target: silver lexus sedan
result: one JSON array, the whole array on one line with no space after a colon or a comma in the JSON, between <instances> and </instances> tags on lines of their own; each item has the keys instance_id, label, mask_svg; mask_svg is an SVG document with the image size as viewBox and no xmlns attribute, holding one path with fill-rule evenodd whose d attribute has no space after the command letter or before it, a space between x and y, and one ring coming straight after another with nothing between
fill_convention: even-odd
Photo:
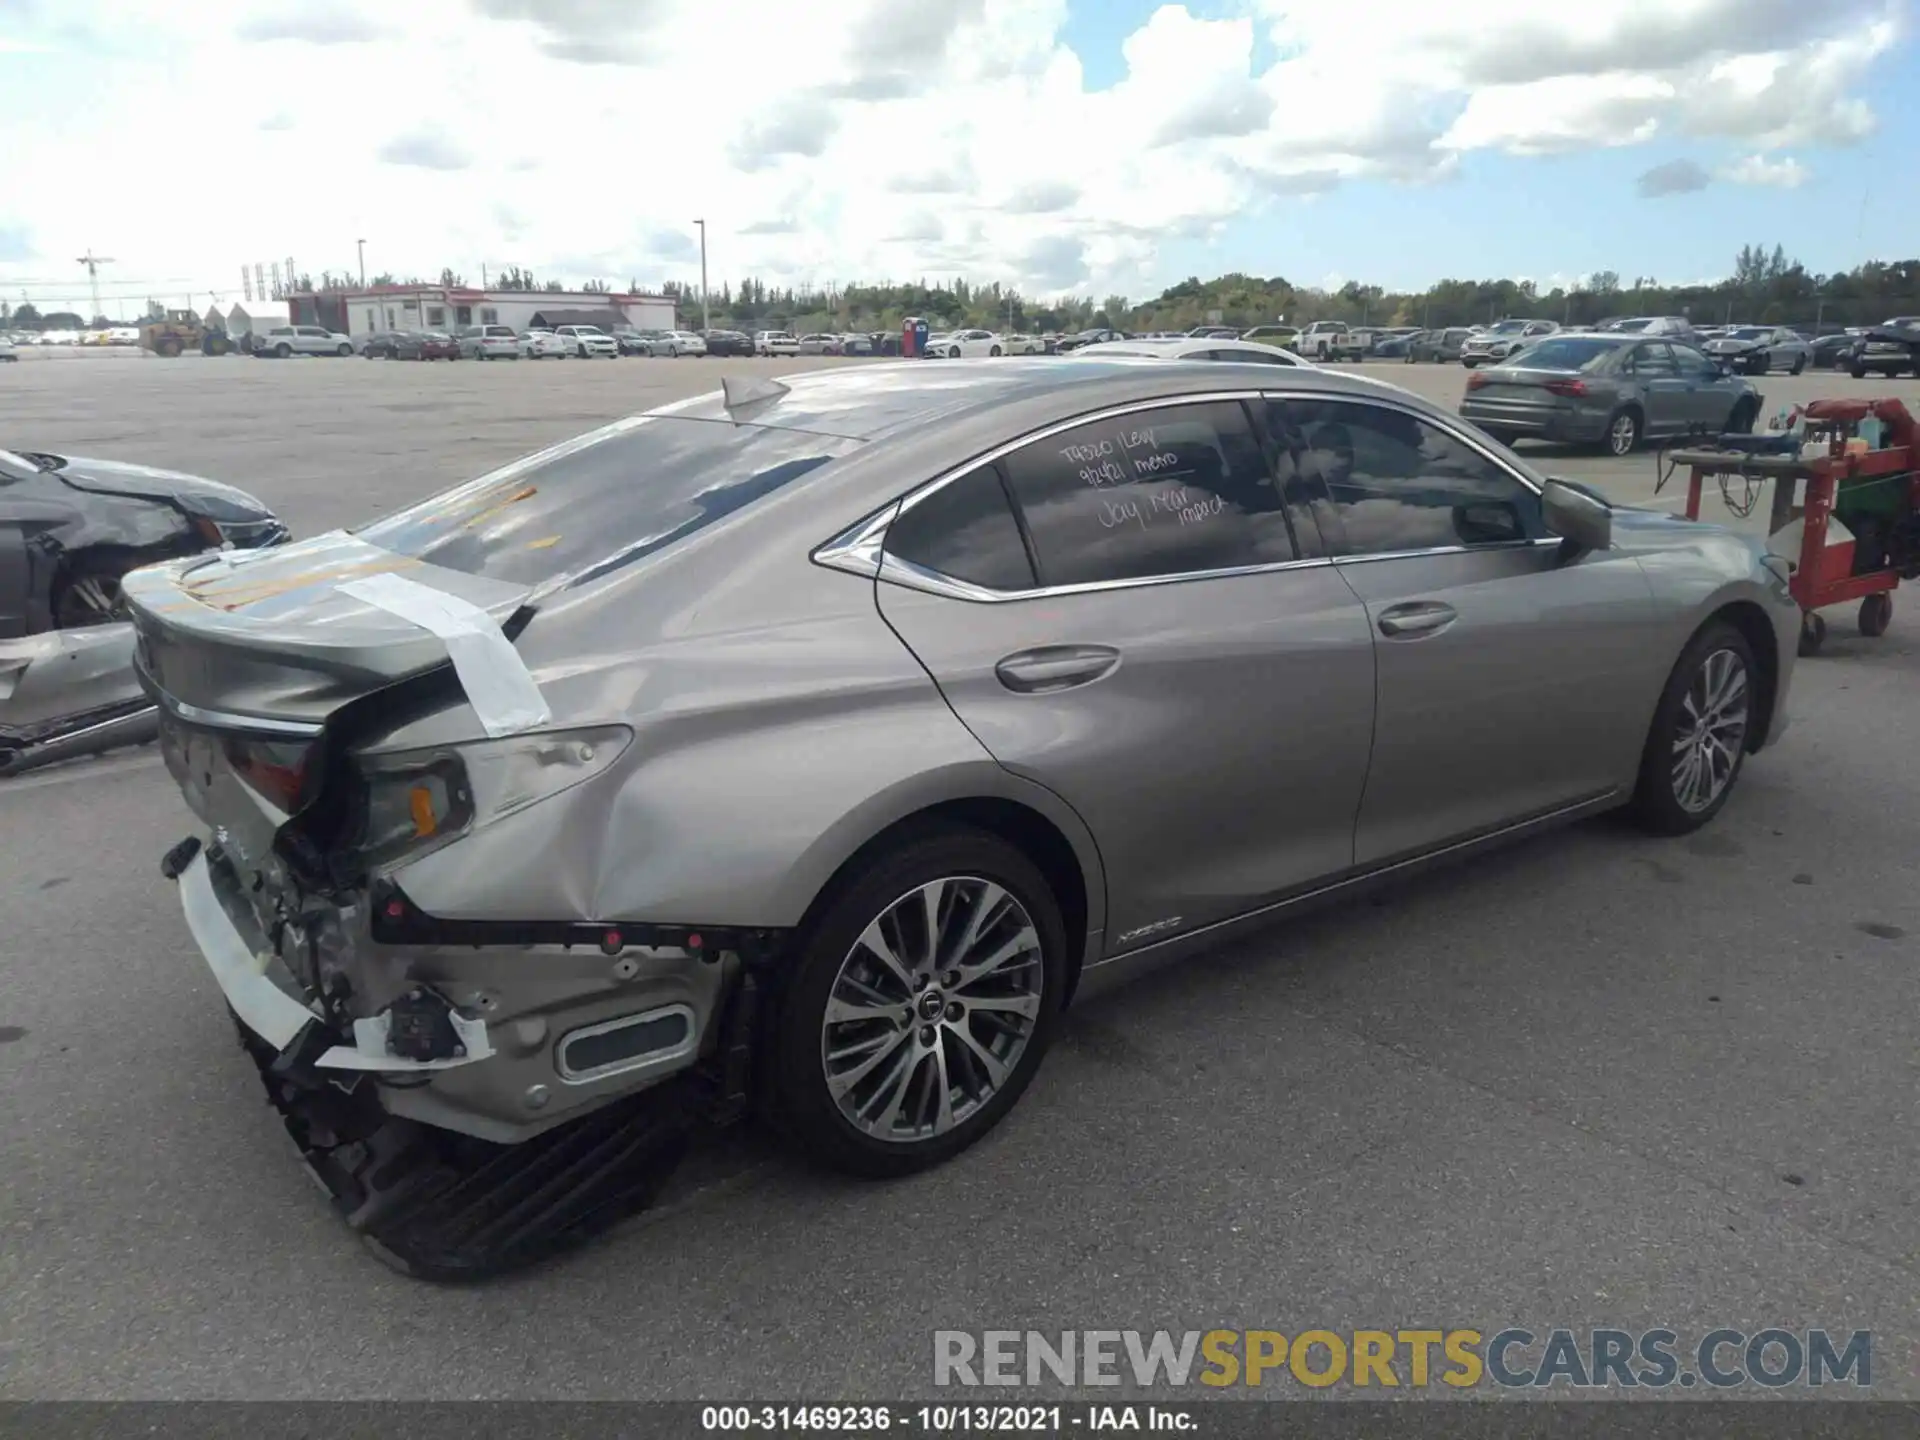
<instances>
[{"instance_id":1,"label":"silver lexus sedan","mask_svg":"<svg viewBox=\"0 0 1920 1440\"><path fill-rule=\"evenodd\" d=\"M413 1275L470 1276L529 1261L648 1201L687 1144L717 1121L761 1115L811 1157L862 1175L899 1175L950 1158L1000 1122L1032 1081L1069 1000L1303 906L1617 806L1664 836L1706 825L1784 720L1800 619L1779 571L1747 540L1546 479L1457 417L1388 384L1314 369L1146 359L1003 359L751 379L610 425L360 527L258 555L195 557L128 576L142 680L165 712L163 753L200 825L164 858L208 970L306 1161L377 1255Z\"/></svg>"}]
</instances>

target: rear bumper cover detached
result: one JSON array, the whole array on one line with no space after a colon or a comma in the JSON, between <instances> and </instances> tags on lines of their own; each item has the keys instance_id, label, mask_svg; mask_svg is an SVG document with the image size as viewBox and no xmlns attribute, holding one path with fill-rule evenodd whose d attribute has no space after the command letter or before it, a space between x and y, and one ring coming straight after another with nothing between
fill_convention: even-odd
<instances>
[{"instance_id":1,"label":"rear bumper cover detached","mask_svg":"<svg viewBox=\"0 0 1920 1440\"><path fill-rule=\"evenodd\" d=\"M373 1101L392 1114L497 1144L517 1144L693 1067L719 1043L715 1024L740 965L725 955L701 956L657 949L587 950L535 933L499 941L454 928L445 944L381 943L350 912L334 909L268 922L221 847L190 839L174 850L163 867L179 884L183 914L206 964L238 1022L274 1056L278 1073L311 1084L355 1085L364 1078ZM328 950L337 963L323 975L311 969L309 940Z\"/></svg>"},{"instance_id":2,"label":"rear bumper cover detached","mask_svg":"<svg viewBox=\"0 0 1920 1440\"><path fill-rule=\"evenodd\" d=\"M637 1078L619 1067L611 1078L565 1065L564 1040L525 1046L524 1019L489 1023L444 1006L432 1017L453 1023L439 1057L414 1059L402 1053L422 1036L398 1002L379 1016L353 1020L350 1033L329 1017L255 925L226 858L190 839L170 852L163 870L179 883L184 917L236 1023L239 1038L304 1162L349 1225L384 1263L419 1279L470 1280L526 1266L579 1243L653 1201L699 1133L745 1113L761 991L753 974L741 968L720 985L721 965L700 966L716 980L713 1004L665 1006L684 1015L687 1034L673 1065ZM569 1088L586 1100L549 1125L527 1127L505 1142L470 1124L501 1091L497 1071L516 1097L544 1105L549 1086L524 1084L528 1062L548 1067L555 1110L565 1110L558 1092ZM571 1019L562 1025L587 1038L604 1037L606 1023L577 1027ZM458 1086L436 1109L435 1091Z\"/></svg>"}]
</instances>

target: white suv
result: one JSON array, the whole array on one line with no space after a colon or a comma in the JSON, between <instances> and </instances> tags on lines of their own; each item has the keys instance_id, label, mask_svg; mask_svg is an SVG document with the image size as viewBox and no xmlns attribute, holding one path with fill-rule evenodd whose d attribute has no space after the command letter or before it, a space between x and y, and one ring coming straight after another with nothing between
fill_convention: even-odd
<instances>
[{"instance_id":1,"label":"white suv","mask_svg":"<svg viewBox=\"0 0 1920 1440\"><path fill-rule=\"evenodd\" d=\"M355 352L349 336L317 326L298 325L275 327L256 340L256 352L286 358L296 354L350 356Z\"/></svg>"},{"instance_id":2,"label":"white suv","mask_svg":"<svg viewBox=\"0 0 1920 1440\"><path fill-rule=\"evenodd\" d=\"M562 325L556 328L555 334L568 345L572 354L583 359L598 356L614 358L619 354L618 342L612 335L592 325Z\"/></svg>"},{"instance_id":3,"label":"white suv","mask_svg":"<svg viewBox=\"0 0 1920 1440\"><path fill-rule=\"evenodd\" d=\"M798 338L788 331L773 332L763 331L756 334L754 346L756 355L769 356L798 356L800 352Z\"/></svg>"},{"instance_id":4,"label":"white suv","mask_svg":"<svg viewBox=\"0 0 1920 1440\"><path fill-rule=\"evenodd\" d=\"M485 324L466 328L460 334L458 348L461 357L488 360L500 358L518 359L520 355L519 338L511 327L498 324Z\"/></svg>"}]
</instances>

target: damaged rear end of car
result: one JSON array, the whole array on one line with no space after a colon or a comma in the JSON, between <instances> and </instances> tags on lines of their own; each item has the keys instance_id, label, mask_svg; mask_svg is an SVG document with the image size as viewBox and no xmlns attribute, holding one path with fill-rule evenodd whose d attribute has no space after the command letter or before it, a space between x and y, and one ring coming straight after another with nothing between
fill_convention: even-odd
<instances>
[{"instance_id":1,"label":"damaged rear end of car","mask_svg":"<svg viewBox=\"0 0 1920 1440\"><path fill-rule=\"evenodd\" d=\"M780 946L778 930L609 910L596 855L640 752L634 720L615 703L581 703L563 677L551 706L514 647L547 598L595 572L631 566L846 448L818 437L764 440L733 488L698 474L760 438L707 423L689 440L663 439L658 457L692 473L651 512L626 487L618 529L555 479L595 464L628 465L583 454L621 426L561 446L369 526L253 556L214 555L148 568L128 578L138 676L160 710L162 755L202 828L165 857L190 928L292 1140L354 1230L388 1263L423 1278L476 1278L533 1261L599 1231L653 1198L699 1127L742 1113L756 993L751 972Z\"/></svg>"}]
</instances>

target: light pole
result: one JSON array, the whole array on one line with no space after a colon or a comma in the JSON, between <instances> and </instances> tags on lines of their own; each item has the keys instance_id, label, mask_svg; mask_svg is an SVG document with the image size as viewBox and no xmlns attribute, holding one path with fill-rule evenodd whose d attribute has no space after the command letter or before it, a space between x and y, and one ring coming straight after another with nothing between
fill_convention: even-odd
<instances>
[{"instance_id":1,"label":"light pole","mask_svg":"<svg viewBox=\"0 0 1920 1440\"><path fill-rule=\"evenodd\" d=\"M701 218L694 221L700 232L702 328L703 335L710 327L708 300L706 242L705 219Z\"/></svg>"},{"instance_id":2,"label":"light pole","mask_svg":"<svg viewBox=\"0 0 1920 1440\"><path fill-rule=\"evenodd\" d=\"M364 260L364 253L365 239L361 238L356 241L358 253L359 278L361 289L365 290L366 282Z\"/></svg>"}]
</instances>

